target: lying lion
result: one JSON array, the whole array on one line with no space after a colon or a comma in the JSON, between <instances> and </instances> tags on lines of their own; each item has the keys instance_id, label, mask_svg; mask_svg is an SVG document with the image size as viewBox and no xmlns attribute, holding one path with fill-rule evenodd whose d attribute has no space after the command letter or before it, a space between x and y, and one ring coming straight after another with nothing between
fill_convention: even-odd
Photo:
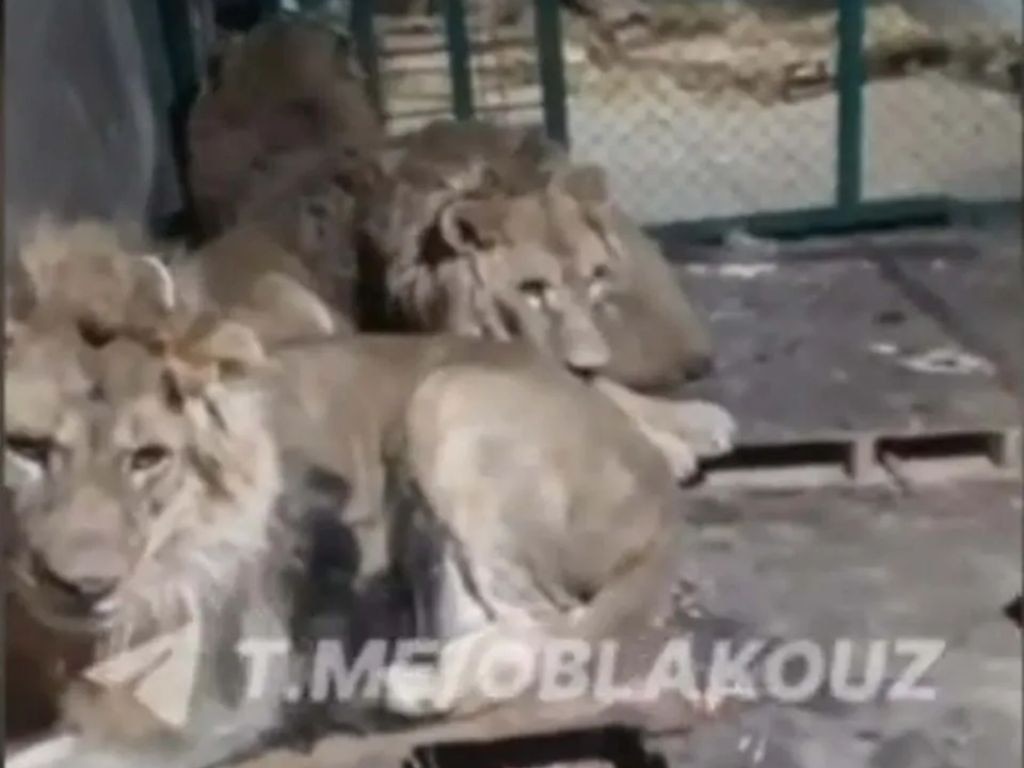
<instances>
[{"instance_id":1,"label":"lying lion","mask_svg":"<svg viewBox=\"0 0 1024 768\"><path fill-rule=\"evenodd\" d=\"M382 122L367 96L365 84L350 54L331 30L301 21L277 19L261 24L246 34L230 39L212 63L213 75L207 78L188 119L190 192L203 229L208 235L222 232L238 221L242 209L259 197L265 184L274 185L276 176L298 171L292 154L318 150L320 166L330 166L335 173L359 166L359 159L371 156L383 142Z\"/></svg>"},{"instance_id":2,"label":"lying lion","mask_svg":"<svg viewBox=\"0 0 1024 768\"><path fill-rule=\"evenodd\" d=\"M730 422L729 416L711 404L671 402L638 396L632 389L669 386L708 372L711 354L707 332L657 247L609 201L603 174L596 168L573 168L562 151L536 131L501 128L484 123L440 121L390 147L357 72L334 50L332 32L305 24L279 21L256 28L226 52L221 74L211 80L190 119L190 187L211 233L231 241L206 243L204 262L219 256L224 268L204 268L213 283L256 279L267 270L263 254L276 247L291 254L304 275L285 270L318 293L336 313L336 324L352 323L364 331L440 332L497 339L524 338L586 377L601 374L595 384L627 410L685 480L695 472L698 457L723 453L730 445L695 445L695 433L727 432L711 422ZM257 247L248 247L234 228L242 228Z\"/></svg>"},{"instance_id":3,"label":"lying lion","mask_svg":"<svg viewBox=\"0 0 1024 768\"><path fill-rule=\"evenodd\" d=\"M178 254L171 262L182 302L194 306L212 303L242 315L247 324L258 330L264 343L275 343L291 324L280 321L285 315L303 324L309 305L299 287L316 292L328 277L313 272L305 260L283 247L260 226L239 226L192 254ZM105 224L85 221L64 228L44 220L33 230L30 265L42 290L52 292L51 286L60 286L61 301L75 304L86 325L95 329L124 322L133 309L134 272L130 258L126 261L120 232ZM632 417L638 429L666 456L678 478L686 480L695 473L700 459L721 454L729 449L735 427L729 415L713 404L696 401L676 402L635 395L609 380L597 378L590 382ZM322 314L315 320L319 334L351 332L352 326L341 299L335 303L317 305Z\"/></svg>"},{"instance_id":4,"label":"lying lion","mask_svg":"<svg viewBox=\"0 0 1024 768\"><path fill-rule=\"evenodd\" d=\"M361 263L369 283L368 322L418 330L437 330L492 337L524 336L573 367L594 369L632 388L667 387L707 373L712 351L707 331L657 246L617 208L610 196L604 173L596 166L573 166L560 148L536 131L475 122L437 121L403 140L401 148L385 154L363 225L366 236Z\"/></svg>"},{"instance_id":5,"label":"lying lion","mask_svg":"<svg viewBox=\"0 0 1024 768\"><path fill-rule=\"evenodd\" d=\"M240 223L259 224L319 276L317 290L335 305L333 269L350 274L357 237L360 241L360 326L365 330L441 331L497 337L522 335L574 366L594 369L632 388L666 387L707 372L712 354L707 332L659 250L611 201L602 172L594 167L574 168L562 149L536 131L472 122L438 121L388 147L382 121L370 104L363 81L330 32L305 23L277 21L262 25L233 43L222 56L221 72L206 85L189 120L189 187L208 235L221 235Z\"/></svg>"},{"instance_id":6,"label":"lying lion","mask_svg":"<svg viewBox=\"0 0 1024 768\"><path fill-rule=\"evenodd\" d=\"M383 123L367 96L365 83L350 55L333 31L306 22L278 19L261 24L248 33L231 39L212 64L217 71L207 78L188 119L188 185L199 236L208 242L240 226L254 227L299 259L306 270L316 277L316 289L330 304L351 315L354 260L343 257L352 251L359 214L363 175L383 142Z\"/></svg>"},{"instance_id":7,"label":"lying lion","mask_svg":"<svg viewBox=\"0 0 1024 768\"><path fill-rule=\"evenodd\" d=\"M718 456L732 446L701 444L695 434L732 433L730 416L711 404L673 401L641 395L633 390L671 386L708 373L712 348L702 321L680 289L675 275L658 249L611 201L603 171L594 166L573 166L558 148L538 133L477 122L456 123L440 121L405 139L403 148L384 157L372 197L365 206L359 268L360 328L444 332L477 338L524 339L583 376L633 416L639 427L672 461L680 478L686 479L696 466L680 442L697 449L698 456Z\"/></svg>"},{"instance_id":8,"label":"lying lion","mask_svg":"<svg viewBox=\"0 0 1024 768\"><path fill-rule=\"evenodd\" d=\"M285 631L294 602L286 534L308 510L310 478L339 477L352 491L335 499L337 517L357 542L354 581L396 568L416 590L433 581L422 567L443 577L415 602L434 613L418 618L452 648L481 650L510 634L535 644L552 634L595 638L637 626L649 617L669 584L679 546L682 500L668 466L618 409L563 368L523 345L438 336L322 338L323 306L296 284L290 295L307 297L309 328L301 328L294 311L281 319L291 325L269 357L257 331L211 304L181 308L177 284L158 260L132 260L128 310L100 333L55 289L37 283L33 295L50 297L7 322L5 475L15 535L5 556L6 582L34 620L59 632L74 632L103 657L168 629L197 624L202 635L199 683L184 736L196 765L249 739L275 721L274 701L239 709L225 686L225 653L252 628ZM91 735L131 741L121 754L70 742L68 764L161 765L181 757L180 744L153 736L154 724L130 709L139 687L86 672L65 695L70 720ZM449 676L449 654L442 650L437 667L396 665L382 677L381 703L403 714L470 713L488 704L472 678L459 679L442 709L424 693ZM390 480L415 487L414 526L397 525L388 507ZM435 535L439 561L392 557L392 553L420 549L425 530ZM174 688L155 686L162 704ZM301 342L307 330L321 339ZM33 765L31 751L17 759Z\"/></svg>"}]
</instances>

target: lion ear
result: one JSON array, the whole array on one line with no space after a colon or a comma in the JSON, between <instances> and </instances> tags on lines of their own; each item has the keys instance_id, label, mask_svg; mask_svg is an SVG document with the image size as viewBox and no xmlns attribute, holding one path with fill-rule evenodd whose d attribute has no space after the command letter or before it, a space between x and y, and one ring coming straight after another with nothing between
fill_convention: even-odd
<instances>
[{"instance_id":1,"label":"lion ear","mask_svg":"<svg viewBox=\"0 0 1024 768\"><path fill-rule=\"evenodd\" d=\"M178 409L187 398L199 396L214 383L243 379L253 374L267 362L264 350L256 332L245 324L229 320L222 320L198 333L193 332L187 340L172 344L170 353L166 360L165 384L168 401Z\"/></svg>"},{"instance_id":2,"label":"lion ear","mask_svg":"<svg viewBox=\"0 0 1024 768\"><path fill-rule=\"evenodd\" d=\"M44 214L34 222L22 239L19 249L19 262L27 282L27 287L37 299L47 296L53 291L57 282L57 274L65 262L67 254L60 241L60 227L57 221L48 214Z\"/></svg>"},{"instance_id":3,"label":"lion ear","mask_svg":"<svg viewBox=\"0 0 1024 768\"><path fill-rule=\"evenodd\" d=\"M607 205L610 201L610 196L607 179L607 175L603 168L590 164L570 167L557 174L553 177L552 182L582 205L586 207L599 208Z\"/></svg>"},{"instance_id":4,"label":"lion ear","mask_svg":"<svg viewBox=\"0 0 1024 768\"><path fill-rule=\"evenodd\" d=\"M497 199L462 201L454 202L442 210L439 223L441 235L452 248L459 252L470 250L491 249L498 243L507 211L507 204L505 200Z\"/></svg>"},{"instance_id":5,"label":"lion ear","mask_svg":"<svg viewBox=\"0 0 1024 768\"><path fill-rule=\"evenodd\" d=\"M158 325L172 313L178 302L177 291L174 280L167 266L156 255L146 255L136 259L134 267L134 282L129 305L126 311L126 323L138 327L153 327Z\"/></svg>"}]
</instances>

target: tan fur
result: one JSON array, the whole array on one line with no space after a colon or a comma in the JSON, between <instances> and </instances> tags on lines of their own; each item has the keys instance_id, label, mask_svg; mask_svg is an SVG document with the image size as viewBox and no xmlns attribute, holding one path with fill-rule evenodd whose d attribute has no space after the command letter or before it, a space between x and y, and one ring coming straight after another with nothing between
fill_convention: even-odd
<instances>
[{"instance_id":1,"label":"tan fur","mask_svg":"<svg viewBox=\"0 0 1024 768\"><path fill-rule=\"evenodd\" d=\"M374 152L384 138L381 120L369 103L361 74L355 70L350 53L340 48L340 41L330 30L302 22L277 20L265 23L229 44L220 64L220 77L206 84L189 118L190 187L200 218L208 232L219 233L236 222L246 206L265 202L279 175L294 175L303 162L291 156L316 151L319 155L319 166L345 175L346 169Z\"/></svg>"},{"instance_id":2,"label":"tan fur","mask_svg":"<svg viewBox=\"0 0 1024 768\"><path fill-rule=\"evenodd\" d=\"M577 369L599 370L607 364L609 351L592 318L613 268L614 256L587 227L576 201L555 184L542 192L477 200L454 199L440 210L437 223L438 237L452 252L437 254L434 264L425 268L424 260L436 257L420 252L396 265L387 274L388 293L398 307L423 330L498 339L525 338L537 348Z\"/></svg>"},{"instance_id":3,"label":"tan fur","mask_svg":"<svg viewBox=\"0 0 1024 768\"><path fill-rule=\"evenodd\" d=\"M276 455L256 392L230 378L260 361L259 344L248 327L228 324L196 325L176 331L172 340L158 335L133 340L123 325L100 346L83 339L79 318L60 304L37 306L29 316L8 320L5 390L5 490L10 500L11 536L4 559L5 583L32 621L58 637L79 638L100 660L203 614L208 621L232 599L258 587L261 569L269 558L274 509L280 481ZM66 690L67 675L54 679L44 692L51 712L58 706L54 699L67 697L65 715L84 728L113 730L119 738L138 737L160 726L152 717L129 717L127 694L115 688L99 699L75 678ZM54 654L45 644L31 651L21 644L22 651L44 669L53 665ZM162 327L169 319L148 320Z\"/></svg>"},{"instance_id":4,"label":"tan fur","mask_svg":"<svg viewBox=\"0 0 1024 768\"><path fill-rule=\"evenodd\" d=\"M591 367L633 387L665 386L706 372L711 353L706 327L678 286L675 276L655 244L613 204L604 175L597 167L572 165L562 150L535 131L499 127L480 122L457 123L440 121L407 138L382 161L381 179L367 211L365 277L378 292L368 300L384 306L384 315L368 313L368 323L386 325L390 319L405 328L497 337L522 335L576 368L576 357L590 359ZM542 280L550 297L516 297L516 285L534 286ZM603 354L594 354L598 343L605 348Z\"/></svg>"},{"instance_id":5,"label":"tan fur","mask_svg":"<svg viewBox=\"0 0 1024 768\"><path fill-rule=\"evenodd\" d=\"M330 111L311 111L305 133L294 127L263 167L231 173L233 189L212 192L234 206L232 215L221 217L219 229L242 220L248 237L276 243L296 255L303 274L285 270L319 293L343 318L356 316L363 330L435 331L502 340L522 337L578 372L600 372L631 386L667 385L706 371L711 354L706 332L656 248L609 200L603 175L596 167L573 168L561 150L536 130L505 129L483 123L438 121L386 151L350 126L330 126ZM281 25L255 31L227 54L221 88L210 93L208 106L197 108L194 125L203 127L205 110L251 110L249 139L288 121L290 106L306 99L326 103L348 75L331 70L324 42L311 29ZM216 121L194 135L193 185L198 201L207 197L222 154L202 149L204 137L228 136ZM250 249L235 232L206 250L230 254L231 280L246 283L237 273L259 274L264 243ZM679 435L640 425L684 478L691 474L697 458ZM345 154L318 138L318 130L334 136L351 151ZM254 85L272 63L276 68L258 97ZM733 429L724 413L710 429L726 433ZM379 151L375 170L366 161L368 147ZM358 273L351 259L359 239ZM309 34L309 53L296 43Z\"/></svg>"},{"instance_id":6,"label":"tan fur","mask_svg":"<svg viewBox=\"0 0 1024 768\"><path fill-rule=\"evenodd\" d=\"M375 494L397 460L422 493L443 531L443 571L451 572L456 548L470 561L474 591L494 612L492 621L476 623L480 605L466 604L467 584L444 582L442 593L452 593L453 614L427 618L447 642L485 646L512 630L537 638L568 632L593 637L621 631L648 617L661 589L668 586L675 553L678 493L666 463L607 399L525 346L443 337L375 337L288 344L264 362L255 334L224 321L161 322L152 334L130 329L99 349L82 344L75 322L13 327L13 370L8 371L8 429L56 437L76 458L74 474L31 471L31 457L8 454L24 470L13 486L21 541L13 563L23 597L51 619L60 607L33 580L33 563L59 569L65 579L113 577L124 597L112 623L88 624L94 631L137 624L142 606L159 618L185 593L211 606L224 598L221 580L264 551L267 516L281 479L274 456L286 447L353 480L357 501L339 514L366 526L359 545L363 560L385 570L393 566L388 546L374 550L374 543L398 537L404 547L417 547L417 537L392 520ZM170 450L157 475L141 486L123 462L135 446L157 441ZM388 678L385 702L409 714L426 714L417 685L409 686L409 670L398 666ZM484 705L471 681L463 681L445 711L472 711ZM400 559L413 586L430 582L416 562ZM208 405L212 401L229 427L217 429ZM92 431L88 447L76 439L85 423ZM155 501L163 510L154 519L142 515ZM443 653L440 668L416 673L447 676ZM159 527L185 537L155 537ZM212 550L222 555L214 565L203 557Z\"/></svg>"},{"instance_id":7,"label":"tan fur","mask_svg":"<svg viewBox=\"0 0 1024 768\"><path fill-rule=\"evenodd\" d=\"M327 262L309 261L285 247L262 226L242 224L203 246L199 251L171 263L183 299L197 307L207 302L237 313L258 330L265 342L274 344L301 333L313 323L323 335L351 332L350 313L344 295L333 294L336 300L330 301L335 275L321 269ZM333 311L323 307L322 317L311 321L303 312L309 306L291 290L291 285L297 285L323 296Z\"/></svg>"},{"instance_id":8,"label":"tan fur","mask_svg":"<svg viewBox=\"0 0 1024 768\"><path fill-rule=\"evenodd\" d=\"M13 302L22 306L33 303L45 306L48 310L74 314L82 325L101 335L129 325L154 322L165 312L167 286L152 280L151 265L140 258L125 259L125 253L131 251L142 257L149 246L136 234L105 222L85 220L70 225L43 218L29 229L19 251L19 259L13 264L18 270L8 281L9 295Z\"/></svg>"},{"instance_id":9,"label":"tan fur","mask_svg":"<svg viewBox=\"0 0 1024 768\"><path fill-rule=\"evenodd\" d=\"M375 197L368 206L360 274L363 326L449 333L502 340L520 337L577 372L607 378L603 391L629 413L645 436L663 453L681 480L692 476L699 458L717 455L729 449L736 427L727 413L708 403L697 409L670 401L644 397L627 389L666 386L706 373L710 365L710 342L702 321L679 288L676 278L657 246L612 203L603 172L594 166L572 166L562 151L536 131L501 128L483 123L453 123L441 121L404 140L399 150L384 159Z\"/></svg>"}]
</instances>

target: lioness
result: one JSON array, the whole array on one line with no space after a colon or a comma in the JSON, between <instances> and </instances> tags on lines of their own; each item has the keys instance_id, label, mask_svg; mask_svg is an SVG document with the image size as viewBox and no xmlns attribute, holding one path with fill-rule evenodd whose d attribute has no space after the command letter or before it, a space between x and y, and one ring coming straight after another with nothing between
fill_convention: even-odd
<instances>
[{"instance_id":1,"label":"lioness","mask_svg":"<svg viewBox=\"0 0 1024 768\"><path fill-rule=\"evenodd\" d=\"M154 261L146 261L137 283L151 326L127 325L108 338L88 341L75 318L35 312L25 321L9 324L6 457L15 531L7 563L18 598L44 623L127 645L161 625L192 618L221 637L203 648L212 668L200 682L222 685L224 638L237 638L255 605L244 574L276 567L268 545L275 521L292 519L288 508L306 497L287 491L297 474L300 486L312 465L349 481L356 490L395 472L408 478L426 502L413 511L428 518L416 531L433 530L444 556L428 570L444 574L429 604L439 606L425 623L446 640L479 649L509 631L538 641L551 631L596 636L646 618L660 587L668 587L677 544L680 496L668 467L619 410L558 365L538 357L528 346L443 337L374 337L284 344L268 359L255 331L236 321L176 316L174 279ZM407 715L438 710L422 693L430 672L397 666L384 678L383 701ZM358 516L339 500L339 516L351 526L385 527L383 539L401 537L405 530L380 511L371 520ZM485 704L471 678L460 680L444 710L469 712ZM212 719L205 710L191 735L204 749L213 741L240 739L237 721L210 737ZM357 554L390 568L390 546L371 553L361 537ZM76 711L104 724L98 702ZM427 572L408 574L415 586L430 583ZM234 601L242 601L238 622L226 619ZM438 675L446 676L449 655L442 652ZM86 765L84 754L76 751L69 764ZM147 751L145 765L160 762ZM251 715L241 730L252 733Z\"/></svg>"}]
</instances>

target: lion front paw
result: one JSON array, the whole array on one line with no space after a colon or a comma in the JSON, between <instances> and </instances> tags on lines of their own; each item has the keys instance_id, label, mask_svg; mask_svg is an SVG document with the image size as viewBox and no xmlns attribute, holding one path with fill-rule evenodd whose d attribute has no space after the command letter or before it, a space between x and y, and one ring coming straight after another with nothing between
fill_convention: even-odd
<instances>
[{"instance_id":1,"label":"lion front paw","mask_svg":"<svg viewBox=\"0 0 1024 768\"><path fill-rule=\"evenodd\" d=\"M729 453L734 447L738 429L735 420L729 412L716 404L704 401L685 401L674 406L672 418L673 432L686 441L699 458L713 458Z\"/></svg>"}]
</instances>

